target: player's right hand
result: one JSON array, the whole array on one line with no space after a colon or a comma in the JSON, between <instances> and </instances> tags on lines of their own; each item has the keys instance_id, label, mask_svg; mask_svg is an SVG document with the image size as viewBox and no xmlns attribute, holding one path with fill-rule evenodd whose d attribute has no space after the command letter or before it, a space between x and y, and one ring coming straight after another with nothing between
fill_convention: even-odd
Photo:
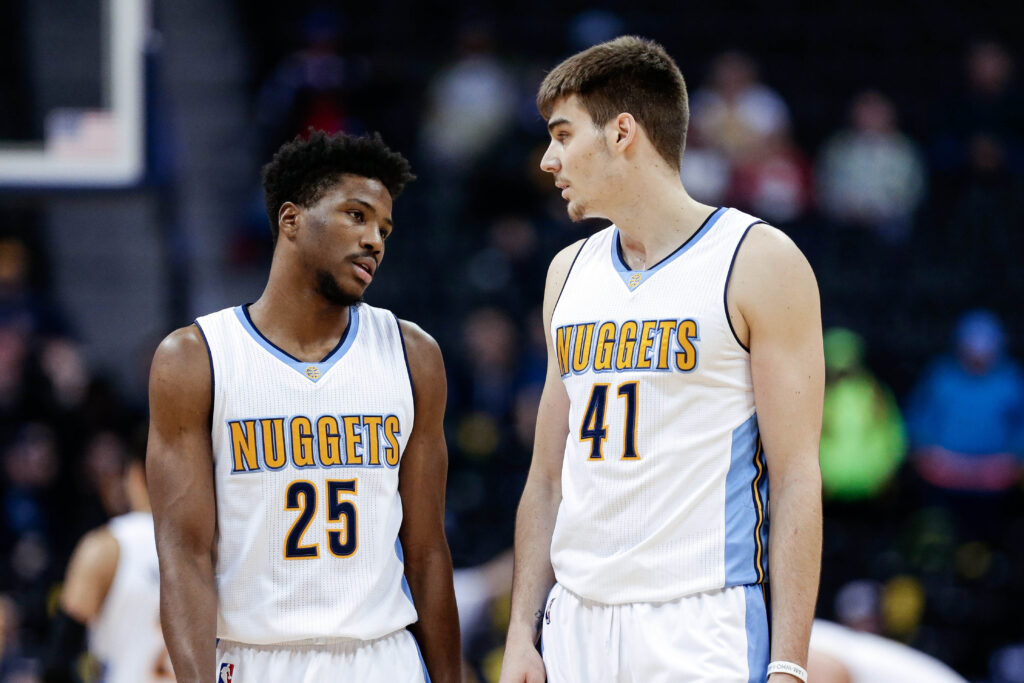
<instances>
[{"instance_id":1,"label":"player's right hand","mask_svg":"<svg viewBox=\"0 0 1024 683\"><path fill-rule=\"evenodd\" d=\"M520 643L509 641L506 645L503 658L499 683L545 683L546 675L542 658L532 642Z\"/></svg>"}]
</instances>

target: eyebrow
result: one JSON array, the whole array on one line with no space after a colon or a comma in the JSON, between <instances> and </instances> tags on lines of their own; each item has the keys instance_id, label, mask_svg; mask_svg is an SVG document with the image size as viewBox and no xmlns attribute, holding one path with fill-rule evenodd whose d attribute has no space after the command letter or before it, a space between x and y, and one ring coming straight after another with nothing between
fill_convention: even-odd
<instances>
[{"instance_id":1,"label":"eyebrow","mask_svg":"<svg viewBox=\"0 0 1024 683\"><path fill-rule=\"evenodd\" d=\"M557 126L570 123L570 121L563 117L559 117L548 122L547 127L548 131L553 131Z\"/></svg>"},{"instance_id":2,"label":"eyebrow","mask_svg":"<svg viewBox=\"0 0 1024 683\"><path fill-rule=\"evenodd\" d=\"M361 199L352 197L347 200L358 204L375 213L378 213L377 209L371 204ZM391 218L387 217L383 217L382 220L388 227L393 229L394 224Z\"/></svg>"}]
</instances>

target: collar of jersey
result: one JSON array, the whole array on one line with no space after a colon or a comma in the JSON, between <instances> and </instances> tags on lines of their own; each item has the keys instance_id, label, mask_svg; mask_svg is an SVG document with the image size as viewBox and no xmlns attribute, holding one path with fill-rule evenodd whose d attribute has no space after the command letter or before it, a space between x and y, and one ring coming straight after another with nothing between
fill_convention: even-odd
<instances>
[{"instance_id":1,"label":"collar of jersey","mask_svg":"<svg viewBox=\"0 0 1024 683\"><path fill-rule=\"evenodd\" d=\"M708 233L720 217L728 210L724 207L719 207L706 219L699 229L674 251L650 268L643 270L632 270L626 264L623 257L618 227L614 227L611 243L612 263L619 276L630 291L635 291L640 285L648 280L656 272L680 256L694 246L702 237Z\"/></svg>"},{"instance_id":2,"label":"collar of jersey","mask_svg":"<svg viewBox=\"0 0 1024 683\"><path fill-rule=\"evenodd\" d=\"M349 322L336 347L331 351L319 362L308 362L300 360L289 354L274 344L264 336L254 324L249 314L248 308L251 303L234 308L236 316L243 327L255 341L280 361L308 379L315 383L324 377L334 364L344 356L351 347L357 335L359 326L359 305L349 306Z\"/></svg>"}]
</instances>

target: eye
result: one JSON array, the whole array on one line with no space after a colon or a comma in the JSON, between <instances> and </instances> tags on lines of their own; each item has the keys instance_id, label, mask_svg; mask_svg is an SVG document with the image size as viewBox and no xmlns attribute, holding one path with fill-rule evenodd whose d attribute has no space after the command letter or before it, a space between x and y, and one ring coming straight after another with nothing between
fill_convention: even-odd
<instances>
[{"instance_id":1,"label":"eye","mask_svg":"<svg viewBox=\"0 0 1024 683\"><path fill-rule=\"evenodd\" d=\"M365 218L363 212L359 210L350 210L346 212L356 221L360 223L364 222Z\"/></svg>"},{"instance_id":2,"label":"eye","mask_svg":"<svg viewBox=\"0 0 1024 683\"><path fill-rule=\"evenodd\" d=\"M389 236L391 233L391 231L386 229L381 229L379 232L380 235L382 240L386 240Z\"/></svg>"}]
</instances>

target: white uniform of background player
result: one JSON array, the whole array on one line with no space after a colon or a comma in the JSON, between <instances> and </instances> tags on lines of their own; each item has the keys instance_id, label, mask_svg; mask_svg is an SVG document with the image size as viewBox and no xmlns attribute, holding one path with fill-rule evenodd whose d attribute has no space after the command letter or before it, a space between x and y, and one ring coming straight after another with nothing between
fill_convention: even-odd
<instances>
[{"instance_id":1,"label":"white uniform of background player","mask_svg":"<svg viewBox=\"0 0 1024 683\"><path fill-rule=\"evenodd\" d=\"M578 253L552 315L551 332L571 407L562 474L562 497L552 540L551 559L556 579L543 619L544 660L554 680L573 680L563 668L571 660L576 673L584 643L606 649L636 681L654 681L661 664L637 656L632 640L663 641L678 657L692 657L694 674L721 681L753 680L768 664L768 627L763 585L767 577L767 475L757 427L748 351L734 336L725 308L725 292L734 255L748 228L761 221L734 209L717 209L693 236L668 257L644 271L630 271L620 257L618 231L613 225L588 239ZM708 670L700 654L725 648L736 655L715 660L722 670ZM603 671L583 669L586 680L602 680ZM685 630L677 627L682 622L702 624Z\"/></svg>"},{"instance_id":2,"label":"white uniform of background player","mask_svg":"<svg viewBox=\"0 0 1024 683\"><path fill-rule=\"evenodd\" d=\"M352 680L422 681L427 677L414 637L404 628L418 618L403 575L402 552L398 537L403 512L398 492L398 465L414 423L413 393L398 321L390 312L363 304L351 307L349 327L336 348L319 363L300 362L272 344L253 325L244 306L223 310L196 320L210 350L214 391L212 429L217 511L218 674L237 683L252 680L289 681L290 659L314 652L320 661L306 672L306 680L327 680L342 666Z\"/></svg>"},{"instance_id":3,"label":"white uniform of background player","mask_svg":"<svg viewBox=\"0 0 1024 683\"><path fill-rule=\"evenodd\" d=\"M118 545L117 570L100 612L89 624L88 634L89 650L99 661L104 683L130 683L174 680L159 621L159 572L152 515L147 512L132 512L109 521L108 528Z\"/></svg>"},{"instance_id":4,"label":"white uniform of background player","mask_svg":"<svg viewBox=\"0 0 1024 683\"><path fill-rule=\"evenodd\" d=\"M903 644L874 634L856 631L838 624L815 619L810 640L811 650L808 668L811 683L951 683L966 683L966 679L956 673L943 663Z\"/></svg>"},{"instance_id":5,"label":"white uniform of background player","mask_svg":"<svg viewBox=\"0 0 1024 683\"><path fill-rule=\"evenodd\" d=\"M154 530L141 452L133 452L125 467L123 480L127 499L132 512L115 517L106 524L83 537L70 560L60 600L61 612L58 616L47 664L48 672L69 675L81 645L74 636L60 637L72 633L66 629L77 624L86 625L87 648L98 664L102 681L109 683L155 683L175 680L161 631L159 569Z\"/></svg>"}]
</instances>

